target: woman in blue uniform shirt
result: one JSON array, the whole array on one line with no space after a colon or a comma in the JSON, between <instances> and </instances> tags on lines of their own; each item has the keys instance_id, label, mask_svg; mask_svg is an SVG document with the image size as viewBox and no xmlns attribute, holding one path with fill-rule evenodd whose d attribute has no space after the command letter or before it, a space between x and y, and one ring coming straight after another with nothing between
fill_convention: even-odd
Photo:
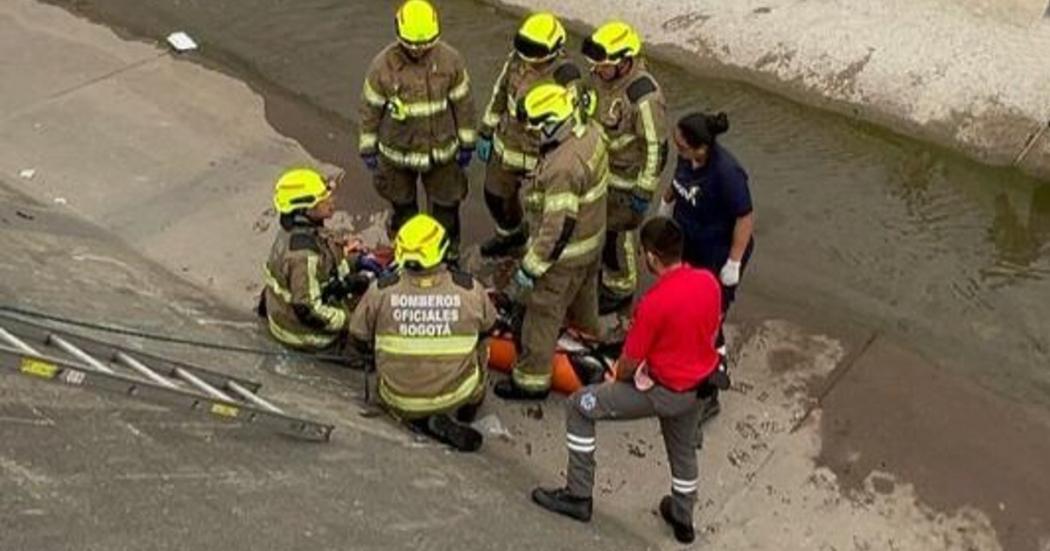
<instances>
[{"instance_id":1,"label":"woman in blue uniform shirt","mask_svg":"<svg viewBox=\"0 0 1050 551\"><path fill-rule=\"evenodd\" d=\"M672 185L662 199L659 214L672 217L683 230L685 241L683 259L690 264L712 271L721 282L723 295L723 321L735 297L737 287L754 248L753 231L754 216L747 174L733 155L718 143L716 138L730 129L726 113L715 114L691 113L681 118L676 125L674 140L679 154ZM724 363L726 352L724 334L720 331L717 344ZM704 415L710 417L717 413L717 394L712 405Z\"/></svg>"}]
</instances>

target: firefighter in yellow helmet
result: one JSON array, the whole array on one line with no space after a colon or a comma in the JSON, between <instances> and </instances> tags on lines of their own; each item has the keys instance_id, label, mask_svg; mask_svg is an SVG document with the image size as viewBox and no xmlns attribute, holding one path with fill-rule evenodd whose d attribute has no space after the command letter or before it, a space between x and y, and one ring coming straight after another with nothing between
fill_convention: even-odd
<instances>
[{"instance_id":1,"label":"firefighter in yellow helmet","mask_svg":"<svg viewBox=\"0 0 1050 551\"><path fill-rule=\"evenodd\" d=\"M459 208L468 191L465 169L471 161L476 141L475 112L471 96L470 80L460 53L440 39L440 23L436 9L426 0L407 0L397 10L395 21L397 40L380 52L372 62L364 82L360 108L359 152L365 164L374 174L374 182L378 193L392 205L391 231L395 232L406 221L418 212L417 181L422 180L430 213L447 228L450 236L450 257L457 257L460 234Z\"/></svg>"},{"instance_id":2,"label":"firefighter in yellow helmet","mask_svg":"<svg viewBox=\"0 0 1050 551\"><path fill-rule=\"evenodd\" d=\"M429 215L417 215L402 225L395 240L395 257L401 271L380 279L364 296L354 313L350 326L351 339L359 352L373 353L379 378L379 401L393 416L462 451L474 451L481 445L482 435L468 425L483 400L486 390L487 338L496 322L496 311L485 288L469 275L447 268L444 263L451 240L442 226Z\"/></svg>"},{"instance_id":3,"label":"firefighter in yellow helmet","mask_svg":"<svg viewBox=\"0 0 1050 551\"><path fill-rule=\"evenodd\" d=\"M533 87L519 104L519 116L540 139L540 157L533 176L526 183L523 192L529 237L524 258L514 276L510 294L523 300L526 308L521 337L522 352L512 371L512 376L496 385L494 390L502 399L545 399L551 385L552 362L560 329L565 321L576 328L599 336L597 283L601 250L606 229L606 188L609 178L608 155L602 130L595 121L585 122L581 116L577 94L558 84L542 83Z\"/></svg>"},{"instance_id":4,"label":"firefighter in yellow helmet","mask_svg":"<svg viewBox=\"0 0 1050 551\"><path fill-rule=\"evenodd\" d=\"M566 32L559 20L551 13L542 12L529 15L516 32L513 48L498 77L480 126L477 151L480 159L486 164L485 202L496 224L496 235L481 245L482 256L502 256L525 245L526 236L519 193L523 181L527 174L535 168L539 154L539 136L527 130L516 116L516 105L536 82L549 81L568 87L576 87L582 76L580 69L568 59L565 53Z\"/></svg>"},{"instance_id":5,"label":"firefighter in yellow helmet","mask_svg":"<svg viewBox=\"0 0 1050 551\"><path fill-rule=\"evenodd\" d=\"M597 107L594 116L603 126L610 141L610 183L607 238L604 251L601 281L601 313L623 312L629 307L638 284L637 249L637 231L657 190L667 155L667 131L665 99L658 83L648 71L641 55L642 41L637 32L626 23L615 21L600 26L583 44L583 53L591 65L597 96Z\"/></svg>"},{"instance_id":6,"label":"firefighter in yellow helmet","mask_svg":"<svg viewBox=\"0 0 1050 551\"><path fill-rule=\"evenodd\" d=\"M324 224L333 214L332 184L314 170L299 167L283 174L275 185L274 206L279 215L280 227L264 270L265 285L259 310L267 319L270 332L275 339L293 348L311 351L326 349L343 342L349 319L349 298L367 289L369 279L357 273L357 258L347 253L342 242L324 229Z\"/></svg>"}]
</instances>

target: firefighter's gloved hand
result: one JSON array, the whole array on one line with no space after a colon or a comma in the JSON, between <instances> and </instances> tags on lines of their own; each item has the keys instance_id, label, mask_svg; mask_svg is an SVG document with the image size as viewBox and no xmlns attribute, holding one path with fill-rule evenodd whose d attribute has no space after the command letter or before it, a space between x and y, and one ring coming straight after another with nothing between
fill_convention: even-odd
<instances>
[{"instance_id":1,"label":"firefighter's gloved hand","mask_svg":"<svg viewBox=\"0 0 1050 551\"><path fill-rule=\"evenodd\" d=\"M670 218L673 217L674 205L674 201L668 201L662 198L657 212L658 216Z\"/></svg>"},{"instance_id":2,"label":"firefighter's gloved hand","mask_svg":"<svg viewBox=\"0 0 1050 551\"><path fill-rule=\"evenodd\" d=\"M374 278L369 276L372 274L366 273L359 273L346 276L345 280L347 289L351 295L359 296L364 294L369 288Z\"/></svg>"},{"instance_id":3,"label":"firefighter's gloved hand","mask_svg":"<svg viewBox=\"0 0 1050 551\"><path fill-rule=\"evenodd\" d=\"M366 153L361 155L361 158L367 169L374 172L378 169L378 153Z\"/></svg>"},{"instance_id":4,"label":"firefighter's gloved hand","mask_svg":"<svg viewBox=\"0 0 1050 551\"><path fill-rule=\"evenodd\" d=\"M363 254L359 256L356 265L356 270L359 271L369 272L377 276L382 275L386 269L374 254L368 253L370 254Z\"/></svg>"},{"instance_id":5,"label":"firefighter's gloved hand","mask_svg":"<svg viewBox=\"0 0 1050 551\"><path fill-rule=\"evenodd\" d=\"M637 214L644 216L648 210L650 203L648 199L632 194L630 198L630 208Z\"/></svg>"},{"instance_id":6,"label":"firefighter's gloved hand","mask_svg":"<svg viewBox=\"0 0 1050 551\"><path fill-rule=\"evenodd\" d=\"M515 273L506 291L508 296L513 300L520 303L524 298L535 286L535 279L523 269L519 268Z\"/></svg>"},{"instance_id":7,"label":"firefighter's gloved hand","mask_svg":"<svg viewBox=\"0 0 1050 551\"><path fill-rule=\"evenodd\" d=\"M493 147L493 142L491 137L482 135L478 137L476 145L476 150L478 158L484 163L488 163L491 159Z\"/></svg>"},{"instance_id":8,"label":"firefighter's gloved hand","mask_svg":"<svg viewBox=\"0 0 1050 551\"><path fill-rule=\"evenodd\" d=\"M466 168L468 167L472 159L474 151L471 149L461 148L457 155L457 162L461 168Z\"/></svg>"},{"instance_id":9,"label":"firefighter's gloved hand","mask_svg":"<svg viewBox=\"0 0 1050 551\"><path fill-rule=\"evenodd\" d=\"M739 282L740 278L741 262L730 258L723 267L720 272L720 279L723 285L730 287L736 286Z\"/></svg>"}]
</instances>

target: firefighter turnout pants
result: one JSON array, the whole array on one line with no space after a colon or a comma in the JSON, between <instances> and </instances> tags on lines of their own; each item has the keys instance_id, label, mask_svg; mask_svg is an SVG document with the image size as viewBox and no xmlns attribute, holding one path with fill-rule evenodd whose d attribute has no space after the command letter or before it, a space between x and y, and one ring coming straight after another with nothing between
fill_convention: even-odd
<instances>
[{"instance_id":1,"label":"firefighter turnout pants","mask_svg":"<svg viewBox=\"0 0 1050 551\"><path fill-rule=\"evenodd\" d=\"M642 215L632 210L630 204L630 194L619 190L610 190L608 198L608 218L606 239L602 254L601 284L603 291L613 298L624 298L632 296L637 289L639 277L638 262L638 229L643 219Z\"/></svg>"},{"instance_id":2,"label":"firefighter turnout pants","mask_svg":"<svg viewBox=\"0 0 1050 551\"><path fill-rule=\"evenodd\" d=\"M550 389L552 378L552 364L560 331L566 321L575 328L593 335L599 335L597 278L600 264L597 260L588 266L567 266L556 264L540 277L526 299L526 311L522 328L521 341L522 353L512 372L512 378L517 386L530 391L544 391Z\"/></svg>"},{"instance_id":3,"label":"firefighter turnout pants","mask_svg":"<svg viewBox=\"0 0 1050 551\"><path fill-rule=\"evenodd\" d=\"M695 391L675 392L658 384L644 392L637 389L632 382L619 381L588 386L576 391L567 402L567 442L568 452L567 487L570 494L577 497L592 497L595 472L596 429L595 422L601 420L631 420L657 416L665 445L671 472L671 494L675 505L672 510L677 515L682 515L681 521L691 521L699 485L697 451L696 447L698 414L698 400Z\"/></svg>"},{"instance_id":4,"label":"firefighter turnout pants","mask_svg":"<svg viewBox=\"0 0 1050 551\"><path fill-rule=\"evenodd\" d=\"M460 225L459 206L466 197L468 190L467 178L462 168L455 162L436 165L424 172L396 165L380 155L379 165L374 177L374 185L379 195L390 203L394 211L390 226L392 232L396 232L402 224L417 214L419 210L417 199L417 182L421 180L425 190L428 212L447 229L454 248L459 245L460 237Z\"/></svg>"},{"instance_id":5,"label":"firefighter turnout pants","mask_svg":"<svg viewBox=\"0 0 1050 551\"><path fill-rule=\"evenodd\" d=\"M513 168L504 164L498 155L494 155L492 160L486 167L486 174L484 184L484 189L486 205L497 227L497 234L505 236L511 236L523 232L523 213L520 196L520 192L522 181L527 175L526 171Z\"/></svg>"}]
</instances>

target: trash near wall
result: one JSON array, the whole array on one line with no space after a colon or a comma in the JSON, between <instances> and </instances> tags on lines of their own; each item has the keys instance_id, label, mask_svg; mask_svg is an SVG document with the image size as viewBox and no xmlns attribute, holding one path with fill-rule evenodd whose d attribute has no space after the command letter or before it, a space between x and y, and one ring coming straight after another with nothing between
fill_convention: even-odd
<instances>
[{"instance_id":1,"label":"trash near wall","mask_svg":"<svg viewBox=\"0 0 1050 551\"><path fill-rule=\"evenodd\" d=\"M650 46L648 54L672 60L705 74L742 80L816 107L830 109L952 148L992 165L1015 165L1032 174L1050 179L1050 67L1046 53L1050 51L1050 7L1042 0L823 0L815 3L784 0L505 0L501 4L521 10L551 10L588 28L614 17L631 22L642 32Z\"/></svg>"}]
</instances>

